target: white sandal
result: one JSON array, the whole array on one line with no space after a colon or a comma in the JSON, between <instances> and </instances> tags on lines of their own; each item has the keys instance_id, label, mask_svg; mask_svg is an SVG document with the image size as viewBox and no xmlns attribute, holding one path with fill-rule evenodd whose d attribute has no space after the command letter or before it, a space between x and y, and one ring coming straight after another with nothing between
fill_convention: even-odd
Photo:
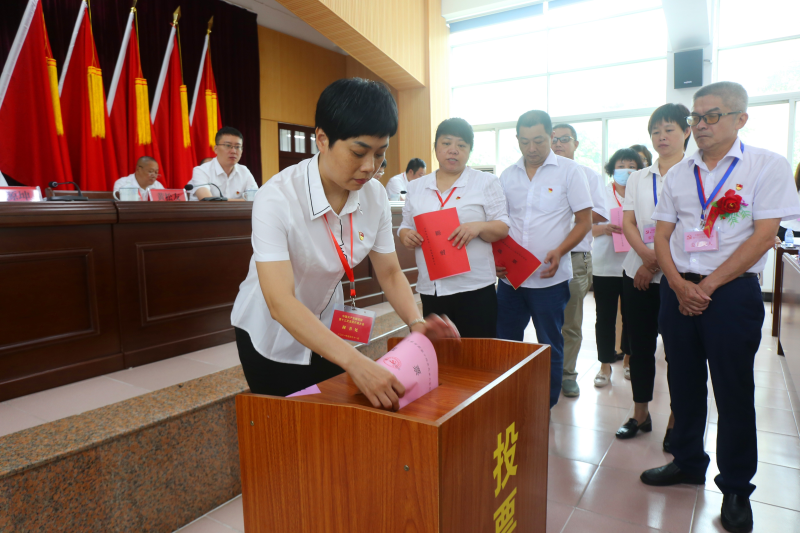
<instances>
[{"instance_id":1,"label":"white sandal","mask_svg":"<svg viewBox=\"0 0 800 533\"><path fill-rule=\"evenodd\" d=\"M631 380L630 368L629 366L627 367L623 367L624 371L624 378L629 381Z\"/></svg>"},{"instance_id":2,"label":"white sandal","mask_svg":"<svg viewBox=\"0 0 800 533\"><path fill-rule=\"evenodd\" d=\"M602 388L609 385L610 381L611 373L614 371L612 366L608 375L604 374L601 369L594 379L594 386L597 388Z\"/></svg>"}]
</instances>

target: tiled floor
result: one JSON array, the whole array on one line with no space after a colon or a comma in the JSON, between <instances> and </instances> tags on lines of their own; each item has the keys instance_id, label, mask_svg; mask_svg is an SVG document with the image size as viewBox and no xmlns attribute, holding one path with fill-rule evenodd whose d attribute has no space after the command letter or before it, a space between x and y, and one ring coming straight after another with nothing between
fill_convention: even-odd
<instances>
[{"instance_id":1,"label":"tiled floor","mask_svg":"<svg viewBox=\"0 0 800 533\"><path fill-rule=\"evenodd\" d=\"M240 364L235 343L229 343L189 354L121 371L10 400L0 403L0 436L91 410L226 369Z\"/></svg>"},{"instance_id":2,"label":"tiled floor","mask_svg":"<svg viewBox=\"0 0 800 533\"><path fill-rule=\"evenodd\" d=\"M594 341L594 300L590 293L585 303L584 344L578 362L581 396L575 400L562 397L551 413L547 533L708 533L723 532L719 519L722 497L712 479L716 475L715 452L717 414L713 398L709 396L709 419L705 446L712 459L705 487L682 486L657 488L640 483L639 475L645 469L666 464L672 457L662 451L662 441L670 410L663 349L659 343L656 391L651 407L654 431L627 441L616 440L614 433L632 414L632 396L629 382L624 379L621 362L614 365L611 386L601 389L593 388L593 378L599 368ZM760 462L754 482L758 487L752 497L756 533L800 533L800 438L798 434L800 398L784 378L785 363L776 353L776 342L765 325L761 348L756 358L756 398L759 456ZM180 533L224 533L243 531L241 497L182 529ZM526 340L535 341L535 332L531 326L526 333ZM767 322L772 319L767 306Z\"/></svg>"}]
</instances>

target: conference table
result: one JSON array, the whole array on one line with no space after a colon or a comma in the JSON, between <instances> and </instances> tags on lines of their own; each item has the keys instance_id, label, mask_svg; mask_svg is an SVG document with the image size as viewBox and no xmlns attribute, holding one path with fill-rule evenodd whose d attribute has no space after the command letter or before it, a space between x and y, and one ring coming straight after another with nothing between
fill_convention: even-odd
<instances>
[{"instance_id":1,"label":"conference table","mask_svg":"<svg viewBox=\"0 0 800 533\"><path fill-rule=\"evenodd\" d=\"M246 278L251 256L251 202L125 202L92 200L84 202L52 202L6 203L0 205L0 282L3 286L0 301L0 401L234 341L230 315L240 283ZM359 296L357 303L362 307L386 301L368 260L354 269ZM399 262L412 285L416 283L416 266L413 252L402 247L395 235ZM401 220L401 205L392 203L394 232ZM349 295L349 283L343 279L343 290Z\"/></svg>"}]
</instances>

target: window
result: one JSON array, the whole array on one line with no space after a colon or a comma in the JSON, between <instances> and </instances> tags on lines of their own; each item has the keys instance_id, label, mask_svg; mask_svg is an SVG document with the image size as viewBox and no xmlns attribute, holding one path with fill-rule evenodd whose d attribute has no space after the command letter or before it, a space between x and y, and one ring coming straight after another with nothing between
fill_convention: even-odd
<instances>
[{"instance_id":1,"label":"window","mask_svg":"<svg viewBox=\"0 0 800 533\"><path fill-rule=\"evenodd\" d=\"M743 44L794 36L800 32L797 22L800 17L800 3L796 0L770 0L769 2L756 4L751 0L720 0L719 35L719 46L723 48Z\"/></svg>"},{"instance_id":2,"label":"window","mask_svg":"<svg viewBox=\"0 0 800 533\"><path fill-rule=\"evenodd\" d=\"M789 132L789 103L771 105L751 106L748 110L749 117L746 126L738 133L744 143L770 150L787 157Z\"/></svg>"},{"instance_id":3,"label":"window","mask_svg":"<svg viewBox=\"0 0 800 533\"><path fill-rule=\"evenodd\" d=\"M617 150L639 144L646 146L651 153L654 153L647 130L647 125L649 120L649 116L628 118L614 119L608 121L608 156L609 160ZM645 165L647 161L642 161Z\"/></svg>"},{"instance_id":4,"label":"window","mask_svg":"<svg viewBox=\"0 0 800 533\"><path fill-rule=\"evenodd\" d=\"M800 113L800 102L795 102L795 115L794 134L793 151L791 163L792 164L792 168L794 171L799 163L800 165L800 121L797 120L798 113Z\"/></svg>"},{"instance_id":5,"label":"window","mask_svg":"<svg viewBox=\"0 0 800 533\"><path fill-rule=\"evenodd\" d=\"M292 131L288 129L279 129L279 150L281 151L292 152Z\"/></svg>"},{"instance_id":6,"label":"window","mask_svg":"<svg viewBox=\"0 0 800 533\"><path fill-rule=\"evenodd\" d=\"M575 153L574 161L593 169L602 175L602 144L603 140L602 131L602 121L591 121L593 122L571 123L577 133L579 145Z\"/></svg>"},{"instance_id":7,"label":"window","mask_svg":"<svg viewBox=\"0 0 800 533\"><path fill-rule=\"evenodd\" d=\"M496 83L470 86L454 89L452 101L452 116L464 118L473 125L488 124L499 122L516 121L522 113L531 109L542 109L546 107L547 101L547 78L543 76L534 78Z\"/></svg>"},{"instance_id":8,"label":"window","mask_svg":"<svg viewBox=\"0 0 800 533\"><path fill-rule=\"evenodd\" d=\"M491 41L453 47L450 55L451 84L455 86L542 74L547 73L547 58L545 54L530 53L534 50L545 50L547 41L546 31L498 39ZM521 54L525 57L525 61L520 61Z\"/></svg>"},{"instance_id":9,"label":"window","mask_svg":"<svg viewBox=\"0 0 800 533\"><path fill-rule=\"evenodd\" d=\"M295 141L295 152L300 153L306 153L306 137L305 132L299 131L295 131L294 137Z\"/></svg>"},{"instance_id":10,"label":"window","mask_svg":"<svg viewBox=\"0 0 800 533\"><path fill-rule=\"evenodd\" d=\"M491 166L495 164L495 153L496 149L495 140L495 133L493 129L490 131L479 131L474 133L474 145L467 164L470 166Z\"/></svg>"},{"instance_id":11,"label":"window","mask_svg":"<svg viewBox=\"0 0 800 533\"><path fill-rule=\"evenodd\" d=\"M800 91L800 39L771 43L719 51L718 79L722 80L739 82L746 88L750 96L764 95Z\"/></svg>"},{"instance_id":12,"label":"window","mask_svg":"<svg viewBox=\"0 0 800 533\"><path fill-rule=\"evenodd\" d=\"M315 128L289 124L279 123L279 170L282 170L290 166L298 163L308 158L317 152L315 141Z\"/></svg>"},{"instance_id":13,"label":"window","mask_svg":"<svg viewBox=\"0 0 800 533\"><path fill-rule=\"evenodd\" d=\"M499 146L498 163L497 167L498 171L498 175L518 161L522 156L516 136L516 127L499 130Z\"/></svg>"}]
</instances>

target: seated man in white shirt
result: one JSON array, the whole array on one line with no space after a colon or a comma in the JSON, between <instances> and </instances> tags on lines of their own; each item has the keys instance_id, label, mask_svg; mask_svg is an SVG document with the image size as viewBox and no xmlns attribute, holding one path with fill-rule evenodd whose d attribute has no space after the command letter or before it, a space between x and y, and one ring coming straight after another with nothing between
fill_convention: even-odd
<instances>
[{"instance_id":1,"label":"seated man in white shirt","mask_svg":"<svg viewBox=\"0 0 800 533\"><path fill-rule=\"evenodd\" d=\"M122 188L139 188L142 200L148 200L148 189L163 189L164 187L158 180L160 176L159 171L159 166L156 160L149 156L143 156L138 159L134 174L118 179L114 184L113 191L117 191Z\"/></svg>"},{"instance_id":2,"label":"seated man in white shirt","mask_svg":"<svg viewBox=\"0 0 800 533\"><path fill-rule=\"evenodd\" d=\"M231 127L223 127L217 133L215 139L215 152L218 156L209 162L194 168L192 178L187 185L193 186L189 193L191 200L201 200L221 197L231 201L244 201L244 194L246 190L257 190L258 186L251 172L245 166L237 164L242 156L243 144L243 137L240 131Z\"/></svg>"},{"instance_id":3,"label":"seated man in white shirt","mask_svg":"<svg viewBox=\"0 0 800 533\"><path fill-rule=\"evenodd\" d=\"M556 155L551 148L553 129L550 117L545 111L529 111L519 118L516 129L519 147L523 157L502 173L500 179L507 201L510 224L509 236L541 261L543 265L515 290L505 278L499 281L497 290L498 310L497 335L499 339L522 341L525 330L532 318L538 342L551 345L550 408L557 404L562 386L564 355L564 338L562 332L565 311L570 295L569 281L573 277L571 255L562 261L563 257L577 246L591 229L591 212L593 204L587 178L581 166L572 160ZM505 268L497 268L498 277L505 277Z\"/></svg>"},{"instance_id":4,"label":"seated man in white shirt","mask_svg":"<svg viewBox=\"0 0 800 533\"><path fill-rule=\"evenodd\" d=\"M389 201L405 200L405 193L408 189L409 182L419 178L426 174L426 165L425 161L419 158L414 158L409 161L404 174L399 174L391 178L387 183L385 188Z\"/></svg>"}]
</instances>

